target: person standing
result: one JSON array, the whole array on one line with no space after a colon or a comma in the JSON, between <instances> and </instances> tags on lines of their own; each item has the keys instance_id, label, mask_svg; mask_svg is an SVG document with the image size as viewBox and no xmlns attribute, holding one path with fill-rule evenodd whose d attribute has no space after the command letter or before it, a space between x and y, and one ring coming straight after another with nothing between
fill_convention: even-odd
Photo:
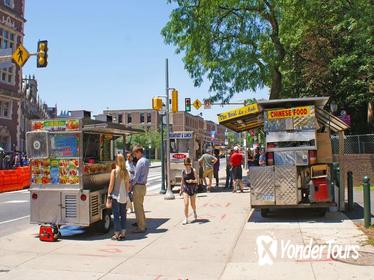
<instances>
[{"instance_id":1,"label":"person standing","mask_svg":"<svg viewBox=\"0 0 374 280\"><path fill-rule=\"evenodd\" d=\"M217 160L211 153L211 151L209 151L202 155L203 156L199 159L199 163L203 165L204 173L204 178L207 177L208 177L208 184L207 191L210 192L212 188L213 167L213 166Z\"/></svg>"},{"instance_id":2,"label":"person standing","mask_svg":"<svg viewBox=\"0 0 374 280\"><path fill-rule=\"evenodd\" d=\"M185 218L183 222L183 226L184 225L188 224L189 208L189 203L190 201L194 214L194 221L198 220L197 219L196 206L196 197L198 178L196 171L192 168L191 159L187 157L184 161L184 165L185 169L182 172L182 186L180 192L181 195L183 192L184 200L184 212Z\"/></svg>"},{"instance_id":3,"label":"person standing","mask_svg":"<svg viewBox=\"0 0 374 280\"><path fill-rule=\"evenodd\" d=\"M254 153L254 162L253 160L254 166L259 166L260 150L258 146L257 146Z\"/></svg>"},{"instance_id":4,"label":"person standing","mask_svg":"<svg viewBox=\"0 0 374 280\"><path fill-rule=\"evenodd\" d=\"M232 171L232 167L230 162L231 160L232 151L230 150L227 151L226 160L226 179L225 188L230 189L234 188L233 187Z\"/></svg>"},{"instance_id":5,"label":"person standing","mask_svg":"<svg viewBox=\"0 0 374 280\"><path fill-rule=\"evenodd\" d=\"M248 149L248 169L252 166L254 166L254 162L255 158L254 160L254 155L251 149Z\"/></svg>"},{"instance_id":6,"label":"person standing","mask_svg":"<svg viewBox=\"0 0 374 280\"><path fill-rule=\"evenodd\" d=\"M146 219L144 209L144 199L146 192L146 187L150 164L148 159L145 158L144 154L144 150L142 146L136 145L133 149L133 153L137 161L135 169L134 178L130 181L133 189L133 196L134 204L136 219L136 224L137 228L133 233L144 233L146 229Z\"/></svg>"},{"instance_id":7,"label":"person standing","mask_svg":"<svg viewBox=\"0 0 374 280\"><path fill-rule=\"evenodd\" d=\"M5 157L5 153L3 149L3 148L0 147L0 170L5 169L4 162Z\"/></svg>"},{"instance_id":8,"label":"person standing","mask_svg":"<svg viewBox=\"0 0 374 280\"><path fill-rule=\"evenodd\" d=\"M260 150L259 162L259 166L266 166L266 159L265 150L263 149Z\"/></svg>"},{"instance_id":9,"label":"person standing","mask_svg":"<svg viewBox=\"0 0 374 280\"><path fill-rule=\"evenodd\" d=\"M234 193L238 191L237 190L238 184L241 192L243 192L242 173L243 156L239 150L239 149L236 145L234 148L234 151L231 157L232 175L234 182L234 186L233 191Z\"/></svg>"},{"instance_id":10,"label":"person standing","mask_svg":"<svg viewBox=\"0 0 374 280\"><path fill-rule=\"evenodd\" d=\"M112 200L112 207L114 219L114 227L115 231L112 240L121 240L125 238L126 232L126 220L127 218L126 205L128 201L128 194L130 190L130 179L129 174L126 168L124 156L121 154L117 154L115 162L116 167L112 170L110 180L108 191L108 198Z\"/></svg>"},{"instance_id":11,"label":"person standing","mask_svg":"<svg viewBox=\"0 0 374 280\"><path fill-rule=\"evenodd\" d=\"M132 153L128 152L126 156L127 156L126 165L126 167L128 171L130 176L130 180L133 179L135 172L135 167L133 158ZM129 196L130 200L127 204L127 209L128 213L133 213L134 211L133 202L133 198L132 193L129 193Z\"/></svg>"},{"instance_id":12,"label":"person standing","mask_svg":"<svg viewBox=\"0 0 374 280\"><path fill-rule=\"evenodd\" d=\"M219 185L219 173L220 163L220 159L219 155L220 153L219 149L215 149L214 152L214 156L215 156L217 160L214 164L213 167L214 177L216 182L216 186L218 189Z\"/></svg>"}]
</instances>

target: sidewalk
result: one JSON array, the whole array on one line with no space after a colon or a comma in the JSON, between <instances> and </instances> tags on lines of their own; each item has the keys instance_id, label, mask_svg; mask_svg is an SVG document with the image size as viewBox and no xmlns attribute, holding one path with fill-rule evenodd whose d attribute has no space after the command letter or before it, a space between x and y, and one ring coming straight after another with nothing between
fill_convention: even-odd
<instances>
[{"instance_id":1,"label":"sidewalk","mask_svg":"<svg viewBox=\"0 0 374 280\"><path fill-rule=\"evenodd\" d=\"M306 217L302 215L296 216L292 213L280 213L271 218L262 218L257 211L252 212L249 205L249 193L235 194L224 192L220 188L220 192L198 194L198 222L183 226L183 200L177 194L175 200L167 201L160 195L147 196L145 201L146 215L148 219L148 232L144 235L129 234L127 240L120 242L110 240L111 234L99 235L89 232L78 235L63 237L59 242L53 243L40 242L37 237L37 226L15 234L0 238L0 279L61 279L65 280L74 279L148 279L152 280L175 279L272 279L300 279L301 274L303 279L374 279L373 266L358 266L341 263L327 258L322 261L295 261L275 258L273 266L259 266L256 244L257 236L268 234L279 240L284 239L296 244L307 244L310 237L321 243L333 239L339 244L361 244L366 238L342 213L328 213L326 218ZM130 214L129 225L134 221L134 215ZM372 250L363 246L360 250Z\"/></svg>"}]
</instances>

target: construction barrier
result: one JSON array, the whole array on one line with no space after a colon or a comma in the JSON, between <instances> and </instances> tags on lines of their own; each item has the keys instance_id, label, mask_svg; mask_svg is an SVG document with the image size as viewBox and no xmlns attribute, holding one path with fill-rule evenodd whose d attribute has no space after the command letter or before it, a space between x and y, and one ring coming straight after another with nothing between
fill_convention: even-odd
<instances>
[{"instance_id":1,"label":"construction barrier","mask_svg":"<svg viewBox=\"0 0 374 280\"><path fill-rule=\"evenodd\" d=\"M19 167L15 169L7 170L0 170L0 193L2 192L6 192L20 190L27 188L31 185L31 171L30 166L25 166L27 167Z\"/></svg>"}]
</instances>

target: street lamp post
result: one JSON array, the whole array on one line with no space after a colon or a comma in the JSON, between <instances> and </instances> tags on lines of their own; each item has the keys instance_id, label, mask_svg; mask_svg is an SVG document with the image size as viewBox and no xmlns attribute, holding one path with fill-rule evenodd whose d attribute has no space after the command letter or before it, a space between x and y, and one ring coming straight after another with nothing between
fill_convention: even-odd
<instances>
[{"instance_id":1,"label":"street lamp post","mask_svg":"<svg viewBox=\"0 0 374 280\"><path fill-rule=\"evenodd\" d=\"M167 190L166 194L164 198L167 200L171 200L176 198L175 197L172 191L170 183L170 111L169 92L170 88L169 87L169 78L168 63L168 59L166 59L166 70L165 74L166 78L166 125L167 129L166 140L166 160L167 166L166 164L167 172Z\"/></svg>"},{"instance_id":2,"label":"street lamp post","mask_svg":"<svg viewBox=\"0 0 374 280\"><path fill-rule=\"evenodd\" d=\"M162 178L161 183L161 187L160 194L164 194L166 193L165 180L165 170L164 151L164 126L163 122L164 114L161 110L160 115L160 124L161 142L160 151L161 169L161 174Z\"/></svg>"}]
</instances>

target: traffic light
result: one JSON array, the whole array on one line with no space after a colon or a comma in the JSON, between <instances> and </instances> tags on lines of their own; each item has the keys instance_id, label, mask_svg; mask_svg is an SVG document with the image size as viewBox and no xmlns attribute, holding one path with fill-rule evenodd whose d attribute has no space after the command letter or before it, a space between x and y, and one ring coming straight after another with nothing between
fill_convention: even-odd
<instances>
[{"instance_id":1,"label":"traffic light","mask_svg":"<svg viewBox=\"0 0 374 280\"><path fill-rule=\"evenodd\" d=\"M173 113L178 112L178 91L174 89L172 92L172 98L171 103L172 111Z\"/></svg>"},{"instance_id":2,"label":"traffic light","mask_svg":"<svg viewBox=\"0 0 374 280\"><path fill-rule=\"evenodd\" d=\"M154 97L152 100L152 106L153 110L160 111L162 110L162 99L159 97Z\"/></svg>"},{"instance_id":3,"label":"traffic light","mask_svg":"<svg viewBox=\"0 0 374 280\"><path fill-rule=\"evenodd\" d=\"M47 67L48 63L48 41L46 40L41 40L43 41L38 41L37 52L37 66L38 68L42 68Z\"/></svg>"},{"instance_id":4,"label":"traffic light","mask_svg":"<svg viewBox=\"0 0 374 280\"><path fill-rule=\"evenodd\" d=\"M185 112L190 112L191 110L191 99L189 98L185 98Z\"/></svg>"}]
</instances>

